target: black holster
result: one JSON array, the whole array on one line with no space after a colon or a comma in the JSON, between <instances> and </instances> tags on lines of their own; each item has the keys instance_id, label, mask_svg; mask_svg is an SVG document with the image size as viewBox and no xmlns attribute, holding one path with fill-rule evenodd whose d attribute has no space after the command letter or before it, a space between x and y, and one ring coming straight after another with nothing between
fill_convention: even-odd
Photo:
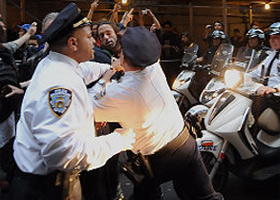
<instances>
[{"instance_id":1,"label":"black holster","mask_svg":"<svg viewBox=\"0 0 280 200\"><path fill-rule=\"evenodd\" d=\"M81 189L79 179L79 172L81 171L70 171L68 172L58 172L55 185L58 186L60 186L62 189L62 200L71 200L78 199L80 198L76 196L81 196Z\"/></svg>"},{"instance_id":2,"label":"black holster","mask_svg":"<svg viewBox=\"0 0 280 200\"><path fill-rule=\"evenodd\" d=\"M125 175L136 185L152 179L153 177L153 173L148 158L139 151L137 152L139 153L135 154L129 151L127 151L127 154L128 158L126 162L126 163L123 164L122 169Z\"/></svg>"}]
</instances>

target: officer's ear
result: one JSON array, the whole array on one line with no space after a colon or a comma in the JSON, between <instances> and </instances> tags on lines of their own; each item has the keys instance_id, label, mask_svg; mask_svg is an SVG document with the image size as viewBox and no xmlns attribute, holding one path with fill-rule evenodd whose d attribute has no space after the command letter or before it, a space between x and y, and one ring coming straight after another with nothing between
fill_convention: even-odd
<instances>
[{"instance_id":1,"label":"officer's ear","mask_svg":"<svg viewBox=\"0 0 280 200\"><path fill-rule=\"evenodd\" d=\"M77 51L78 47L77 46L77 39L75 37L70 37L67 41L68 48L69 47L72 49L70 50Z\"/></svg>"}]
</instances>

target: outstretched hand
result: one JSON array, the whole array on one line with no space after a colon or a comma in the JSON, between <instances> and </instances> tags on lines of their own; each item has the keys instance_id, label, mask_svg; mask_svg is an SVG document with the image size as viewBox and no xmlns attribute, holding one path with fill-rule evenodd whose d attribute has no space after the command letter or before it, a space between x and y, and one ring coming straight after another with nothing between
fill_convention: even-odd
<instances>
[{"instance_id":1,"label":"outstretched hand","mask_svg":"<svg viewBox=\"0 0 280 200\"><path fill-rule=\"evenodd\" d=\"M111 66L112 64L112 69L114 69L116 71L125 71L122 65L121 64L120 59L118 59L114 57L112 57L111 64L112 62Z\"/></svg>"},{"instance_id":2,"label":"outstretched hand","mask_svg":"<svg viewBox=\"0 0 280 200\"><path fill-rule=\"evenodd\" d=\"M277 89L265 86L261 86L261 87L257 89L256 94L261 97L263 97L265 95L278 92L278 91Z\"/></svg>"}]
</instances>

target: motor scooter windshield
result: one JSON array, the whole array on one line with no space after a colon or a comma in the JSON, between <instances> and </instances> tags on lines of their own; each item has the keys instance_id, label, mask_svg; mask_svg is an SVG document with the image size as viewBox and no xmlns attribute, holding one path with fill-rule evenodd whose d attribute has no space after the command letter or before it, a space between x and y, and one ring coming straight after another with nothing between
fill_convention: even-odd
<instances>
[{"instance_id":1,"label":"motor scooter windshield","mask_svg":"<svg viewBox=\"0 0 280 200\"><path fill-rule=\"evenodd\" d=\"M247 47L243 46L245 47L240 47L237 53L235 58L234 59L234 66L241 71L247 72L249 70L255 67L258 63L257 54L255 50L251 48Z\"/></svg>"},{"instance_id":2,"label":"motor scooter windshield","mask_svg":"<svg viewBox=\"0 0 280 200\"><path fill-rule=\"evenodd\" d=\"M196 44L193 43L185 50L184 55L182 59L182 67L189 68L187 67L192 67L195 63L197 58L197 54L199 49L199 46Z\"/></svg>"},{"instance_id":3,"label":"motor scooter windshield","mask_svg":"<svg viewBox=\"0 0 280 200\"><path fill-rule=\"evenodd\" d=\"M216 51L212 61L211 64L211 70L214 71L218 73L222 72L222 71L230 61L230 60L232 57L233 52L234 48L234 46L228 43L224 43L219 46L219 47Z\"/></svg>"}]
</instances>

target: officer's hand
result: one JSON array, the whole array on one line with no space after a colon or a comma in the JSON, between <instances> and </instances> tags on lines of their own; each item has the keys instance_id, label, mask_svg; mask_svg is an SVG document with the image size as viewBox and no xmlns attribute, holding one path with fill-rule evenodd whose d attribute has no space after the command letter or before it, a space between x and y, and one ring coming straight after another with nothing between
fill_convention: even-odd
<instances>
[{"instance_id":1,"label":"officer's hand","mask_svg":"<svg viewBox=\"0 0 280 200\"><path fill-rule=\"evenodd\" d=\"M136 134L134 133L132 129L126 129L118 128L113 131L118 133L122 136L124 147L125 147L124 150L128 150L133 148L133 144L135 143L135 138Z\"/></svg>"},{"instance_id":2,"label":"officer's hand","mask_svg":"<svg viewBox=\"0 0 280 200\"><path fill-rule=\"evenodd\" d=\"M261 86L261 87L257 89L256 94L261 97L262 97L267 94L276 93L277 91L277 89L265 86Z\"/></svg>"},{"instance_id":3,"label":"officer's hand","mask_svg":"<svg viewBox=\"0 0 280 200\"><path fill-rule=\"evenodd\" d=\"M114 57L113 56L111 61L112 69L114 69L116 71L125 71L122 65L121 64L120 59L118 59Z\"/></svg>"},{"instance_id":4,"label":"officer's hand","mask_svg":"<svg viewBox=\"0 0 280 200\"><path fill-rule=\"evenodd\" d=\"M103 73L102 79L104 79L106 83L109 82L110 82L111 77L115 74L116 70L112 69L107 70L104 74Z\"/></svg>"}]
</instances>

